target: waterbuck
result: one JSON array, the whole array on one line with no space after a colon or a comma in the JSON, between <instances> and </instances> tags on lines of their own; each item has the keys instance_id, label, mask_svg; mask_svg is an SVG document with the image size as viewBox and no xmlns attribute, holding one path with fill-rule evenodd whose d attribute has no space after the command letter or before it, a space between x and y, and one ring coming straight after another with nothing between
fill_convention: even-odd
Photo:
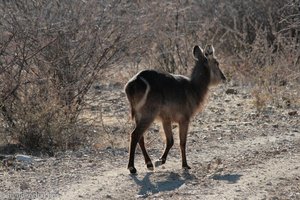
<instances>
[{"instance_id":1,"label":"waterbuck","mask_svg":"<svg viewBox=\"0 0 300 200\"><path fill-rule=\"evenodd\" d=\"M179 124L179 129L180 145L182 160L182 167L185 169L190 169L186 159L186 143L188 128L191 118L195 113L200 111L210 86L215 85L226 79L219 67L219 64L214 55L214 49L212 45L207 45L204 51L198 46L194 47L193 52L195 63L191 76L187 77L180 75L175 75L154 70L144 70L135 75L125 86L125 91L130 104L132 117L135 121L136 125L131 135L131 139L129 153L129 159L128 168L131 173L136 173L136 169L134 166L134 157L137 144L138 142L144 156L147 167L150 171L154 169L153 164L145 148L144 139L143 134L155 119L161 119L166 138L166 144L164 152L158 163L165 164L168 153L174 142L171 123L175 122Z\"/></svg>"}]
</instances>

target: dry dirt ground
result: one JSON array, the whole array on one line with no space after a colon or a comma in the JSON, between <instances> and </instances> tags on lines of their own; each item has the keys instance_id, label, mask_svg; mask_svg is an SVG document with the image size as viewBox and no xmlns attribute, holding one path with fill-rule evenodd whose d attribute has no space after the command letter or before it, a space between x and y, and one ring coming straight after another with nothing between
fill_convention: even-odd
<instances>
[{"instance_id":1,"label":"dry dirt ground","mask_svg":"<svg viewBox=\"0 0 300 200\"><path fill-rule=\"evenodd\" d=\"M181 159L177 140L171 150L166 164L158 167L153 171L147 171L140 149L136 154L136 167L138 171L137 175L130 175L127 169L129 131L133 126L128 119L128 106L120 83L96 87L100 89L99 98L102 102L102 119L106 126L105 130L95 130L99 136L99 144L84 147L80 150L61 153L56 153L54 157L38 157L32 156L30 162L12 160L10 164L8 159L0 168L0 199L103 199L227 199L300 199L300 126L299 107L281 108L266 106L264 111L257 113L254 102L249 88L230 86L220 86L212 91L207 104L203 112L195 117L190 126L187 155L191 170L185 171L181 169ZM152 126L146 134L148 151L153 161L159 158L163 150L163 141L160 136L161 127L157 124ZM176 140L178 137L177 126L174 126L174 133ZM225 92L228 88L234 89L228 94Z\"/></svg>"}]
</instances>

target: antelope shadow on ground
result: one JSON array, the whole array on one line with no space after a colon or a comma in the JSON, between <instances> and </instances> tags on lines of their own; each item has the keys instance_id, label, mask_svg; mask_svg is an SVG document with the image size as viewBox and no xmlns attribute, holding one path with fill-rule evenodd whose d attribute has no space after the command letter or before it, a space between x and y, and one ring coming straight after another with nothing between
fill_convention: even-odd
<instances>
[{"instance_id":1,"label":"antelope shadow on ground","mask_svg":"<svg viewBox=\"0 0 300 200\"><path fill-rule=\"evenodd\" d=\"M212 176L213 181L214 180L227 181L229 183L233 184L240 180L240 177L243 175L237 174L227 174L223 175L216 175Z\"/></svg>"},{"instance_id":2,"label":"antelope shadow on ground","mask_svg":"<svg viewBox=\"0 0 300 200\"><path fill-rule=\"evenodd\" d=\"M155 194L160 192L164 192L176 190L177 189L184 185L188 180L194 180L192 179L196 178L187 171L182 172L184 173L168 172L147 172L141 179L139 175L131 175L132 178L135 183L140 186L139 192L138 192L137 196L144 197Z\"/></svg>"}]
</instances>

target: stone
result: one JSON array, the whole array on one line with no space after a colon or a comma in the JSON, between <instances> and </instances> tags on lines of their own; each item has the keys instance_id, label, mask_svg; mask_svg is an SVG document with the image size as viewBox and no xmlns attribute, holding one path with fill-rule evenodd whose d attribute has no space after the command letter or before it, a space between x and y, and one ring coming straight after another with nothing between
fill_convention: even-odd
<instances>
[{"instance_id":1,"label":"stone","mask_svg":"<svg viewBox=\"0 0 300 200\"><path fill-rule=\"evenodd\" d=\"M24 155L17 155L16 154L15 159L20 162L25 162L30 164L34 161L33 160L30 156Z\"/></svg>"},{"instance_id":2,"label":"stone","mask_svg":"<svg viewBox=\"0 0 300 200\"><path fill-rule=\"evenodd\" d=\"M228 89L227 89L225 93L228 94L234 94L234 95L238 94L238 91L236 89L230 88Z\"/></svg>"}]
</instances>

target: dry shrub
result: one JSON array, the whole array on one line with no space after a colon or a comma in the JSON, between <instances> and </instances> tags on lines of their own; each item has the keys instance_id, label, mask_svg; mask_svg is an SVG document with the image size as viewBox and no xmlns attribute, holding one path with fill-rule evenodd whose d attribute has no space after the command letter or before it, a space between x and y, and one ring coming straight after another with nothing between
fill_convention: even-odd
<instances>
[{"instance_id":1,"label":"dry shrub","mask_svg":"<svg viewBox=\"0 0 300 200\"><path fill-rule=\"evenodd\" d=\"M217 42L222 51L226 57L225 63L228 67L229 77L243 84L249 84L253 86L253 95L255 99L255 104L259 112L269 104L279 107L298 107L299 90L300 72L300 23L299 25L300 18L299 14L300 2L291 0L281 1L277 0L257 1L234 1L228 2L218 1L215 7L217 14L217 20L213 22L215 26L211 26L211 31L215 32Z\"/></svg>"},{"instance_id":2,"label":"dry shrub","mask_svg":"<svg viewBox=\"0 0 300 200\"><path fill-rule=\"evenodd\" d=\"M85 142L85 125L78 117L84 108L86 96L98 73L117 61L126 43L126 24L119 25L118 15L122 6L118 1L100 4L96 1L45 1L4 1L0 6L0 11L4 17L1 20L0 28L2 35L0 42L0 110L2 125L1 134L14 138L22 145L31 150L38 150L43 149L51 153L56 149L63 149L72 148ZM121 42L120 37L124 36Z\"/></svg>"},{"instance_id":3,"label":"dry shrub","mask_svg":"<svg viewBox=\"0 0 300 200\"><path fill-rule=\"evenodd\" d=\"M198 3L193 2L189 3L184 1L154 1L150 2L139 1L139 3L133 4L133 10L136 6L135 14L138 19L134 27L137 37L132 43L133 48L129 49L128 54L132 62L136 63L136 71L138 71L142 68L152 68L173 73L181 73L186 74L192 66L192 47L197 44L205 45L207 41L201 38L202 34L205 31L200 26L196 25L199 19L195 19L193 11L193 5Z\"/></svg>"}]
</instances>

